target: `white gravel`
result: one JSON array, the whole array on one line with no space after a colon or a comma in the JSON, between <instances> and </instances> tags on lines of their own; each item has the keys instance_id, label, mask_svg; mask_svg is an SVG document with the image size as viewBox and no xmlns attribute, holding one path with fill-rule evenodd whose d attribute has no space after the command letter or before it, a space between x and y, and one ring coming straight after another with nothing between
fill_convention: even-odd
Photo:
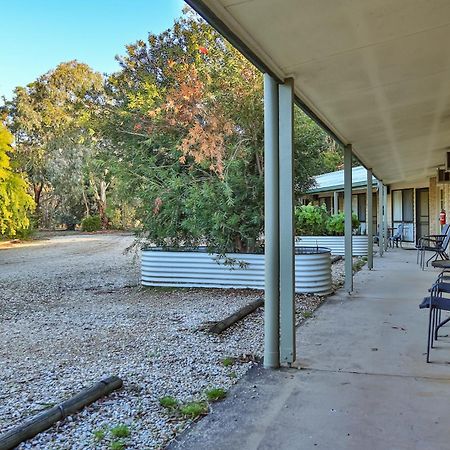
<instances>
[{"instance_id":1,"label":"white gravel","mask_svg":"<svg viewBox=\"0 0 450 450\"><path fill-rule=\"evenodd\" d=\"M188 421L172 417L158 404L161 397L171 395L181 402L204 398L205 390L212 387L230 388L262 355L263 333L262 308L219 336L213 336L197 329L207 321L220 320L260 296L261 292L245 290L218 290L139 288L139 265L130 254L124 255L123 250L134 240L131 236L116 234L98 234L90 235L70 234L10 247L0 246L0 428L2 432L20 423L26 418L65 399L106 376L118 374L124 381L124 388L97 402L22 445L18 449L109 449L113 438L108 430L120 424L128 425L132 434L123 440L127 449L148 449L161 448L188 425ZM323 300L317 297L297 296L297 322L302 321L304 311L313 311ZM342 282L342 261L333 265L334 282ZM237 358L232 367L224 367L222 360L228 357ZM98 442L94 437L94 431L105 429L105 437Z\"/></svg>"}]
</instances>

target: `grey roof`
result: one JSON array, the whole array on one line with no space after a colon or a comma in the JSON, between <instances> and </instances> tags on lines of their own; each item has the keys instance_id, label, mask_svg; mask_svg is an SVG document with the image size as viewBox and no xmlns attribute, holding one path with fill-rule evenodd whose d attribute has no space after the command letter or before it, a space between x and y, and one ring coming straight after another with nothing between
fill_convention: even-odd
<instances>
[{"instance_id":1,"label":"grey roof","mask_svg":"<svg viewBox=\"0 0 450 450\"><path fill-rule=\"evenodd\" d=\"M314 186L306 192L312 194L322 192L341 190L344 188L344 170L338 170L340 171L331 172L314 177ZM352 167L352 184L353 188L358 187L365 187L367 184L367 170L362 166ZM377 180L373 176L373 185L377 185Z\"/></svg>"}]
</instances>

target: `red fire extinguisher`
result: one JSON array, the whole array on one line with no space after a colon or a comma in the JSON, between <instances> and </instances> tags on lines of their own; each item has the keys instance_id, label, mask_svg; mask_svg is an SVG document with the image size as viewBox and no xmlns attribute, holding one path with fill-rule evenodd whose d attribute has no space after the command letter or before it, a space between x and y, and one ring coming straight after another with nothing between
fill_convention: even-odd
<instances>
[{"instance_id":1,"label":"red fire extinguisher","mask_svg":"<svg viewBox=\"0 0 450 450\"><path fill-rule=\"evenodd\" d=\"M446 211L443 209L442 209L439 215L440 226L441 225L445 225L446 223Z\"/></svg>"}]
</instances>

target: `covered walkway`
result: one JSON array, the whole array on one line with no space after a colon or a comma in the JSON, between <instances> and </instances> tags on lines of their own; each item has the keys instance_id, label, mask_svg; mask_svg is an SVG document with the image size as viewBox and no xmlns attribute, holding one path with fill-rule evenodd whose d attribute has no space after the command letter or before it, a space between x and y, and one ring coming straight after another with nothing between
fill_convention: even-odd
<instances>
[{"instance_id":1,"label":"covered walkway","mask_svg":"<svg viewBox=\"0 0 450 450\"><path fill-rule=\"evenodd\" d=\"M300 369L282 369L278 371L254 370L231 392L227 400L215 407L213 412L182 437L173 449L337 449L449 450L450 446L449 408L450 388L450 337L441 339L437 349L432 351L432 364L425 364L427 312L418 310L419 301L437 275L436 270L421 271L415 263L415 252L395 248L384 257L375 259L375 269L370 272L365 268L355 276L355 291L350 297L342 290L326 302L307 323L297 330L297 344L301 358L297 363Z\"/></svg>"}]
</instances>

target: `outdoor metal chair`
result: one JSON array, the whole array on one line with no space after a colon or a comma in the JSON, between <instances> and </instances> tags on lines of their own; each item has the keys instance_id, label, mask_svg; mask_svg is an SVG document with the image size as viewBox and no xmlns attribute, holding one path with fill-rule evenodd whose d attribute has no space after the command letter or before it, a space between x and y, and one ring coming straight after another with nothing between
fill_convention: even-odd
<instances>
[{"instance_id":1,"label":"outdoor metal chair","mask_svg":"<svg viewBox=\"0 0 450 450\"><path fill-rule=\"evenodd\" d=\"M394 234L388 238L389 240L389 244L392 248L395 244L397 248L398 247L400 242L400 247L402 247L404 224L402 223L400 224L399 224Z\"/></svg>"},{"instance_id":2,"label":"outdoor metal chair","mask_svg":"<svg viewBox=\"0 0 450 450\"><path fill-rule=\"evenodd\" d=\"M442 311L450 311L450 298L442 296L445 294L450 294L450 283L441 281L445 275L444 276L442 271L437 281L430 290L430 296L424 298L419 307L421 309L429 308L428 338L427 341L427 353L426 362L430 363L430 351L434 346L434 342L438 340L438 333L439 329L450 321L450 317L446 317L443 321L441 315Z\"/></svg>"},{"instance_id":3,"label":"outdoor metal chair","mask_svg":"<svg viewBox=\"0 0 450 450\"><path fill-rule=\"evenodd\" d=\"M446 259L450 258L446 252L448 245L450 241L450 225L445 225L442 231L442 234L436 235L430 235L419 238L419 240L416 246L418 254L417 255L417 263L421 262L420 263L422 270L427 266L430 261L434 259L435 261L437 258ZM425 262L425 256L427 251L433 252L432 256Z\"/></svg>"},{"instance_id":4,"label":"outdoor metal chair","mask_svg":"<svg viewBox=\"0 0 450 450\"><path fill-rule=\"evenodd\" d=\"M373 240L373 244L380 246L380 225L377 225L377 231L375 234L374 233L372 238ZM386 238L383 228L382 230L382 238L383 236L386 240Z\"/></svg>"}]
</instances>

